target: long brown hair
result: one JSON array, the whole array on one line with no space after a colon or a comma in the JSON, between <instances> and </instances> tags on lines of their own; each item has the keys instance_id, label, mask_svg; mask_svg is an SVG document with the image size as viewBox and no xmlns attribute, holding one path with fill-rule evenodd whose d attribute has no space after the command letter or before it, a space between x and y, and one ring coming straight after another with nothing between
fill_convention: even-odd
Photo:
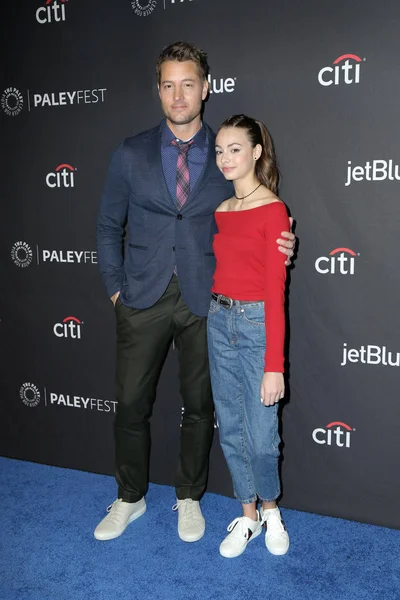
<instances>
[{"instance_id":1,"label":"long brown hair","mask_svg":"<svg viewBox=\"0 0 400 600\"><path fill-rule=\"evenodd\" d=\"M243 114L232 116L223 122L219 129L230 127L238 127L245 130L253 148L259 143L262 148L262 152L255 165L255 173L260 182L275 194L277 193L279 180L279 173L276 162L276 158L272 139L265 125L261 122Z\"/></svg>"}]
</instances>

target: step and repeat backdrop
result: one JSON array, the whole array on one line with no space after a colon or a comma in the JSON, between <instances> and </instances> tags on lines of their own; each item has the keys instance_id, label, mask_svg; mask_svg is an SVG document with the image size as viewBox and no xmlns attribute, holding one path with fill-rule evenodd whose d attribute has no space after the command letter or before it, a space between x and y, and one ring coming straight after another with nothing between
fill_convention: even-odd
<instances>
[{"instance_id":1,"label":"step and repeat backdrop","mask_svg":"<svg viewBox=\"0 0 400 600\"><path fill-rule=\"evenodd\" d=\"M274 137L282 177L280 192L296 222L297 254L289 279L289 394L282 411L282 452L283 506L400 528L399 435L400 407L398 387L400 370L398 242L400 173L399 132L400 58L400 6L396 0L324 3L313 0L272 3L259 0L85 0L33 0L27 3L9 3L3 10L4 45L0 87L0 108L2 153L0 247L2 283L0 324L1 340L0 455L107 474L113 474L113 420L116 409L114 390L115 349L114 312L99 275L95 239L96 214L111 152L124 138L156 125L162 118L157 93L154 66L161 48L180 38L205 48L211 61L210 92L204 119L214 128L232 113L244 112L264 121ZM179 441L181 410L175 353L172 347L160 381L153 419L151 481L173 485ZM217 425L211 460L209 491L231 495L230 479L219 447Z\"/></svg>"}]
</instances>

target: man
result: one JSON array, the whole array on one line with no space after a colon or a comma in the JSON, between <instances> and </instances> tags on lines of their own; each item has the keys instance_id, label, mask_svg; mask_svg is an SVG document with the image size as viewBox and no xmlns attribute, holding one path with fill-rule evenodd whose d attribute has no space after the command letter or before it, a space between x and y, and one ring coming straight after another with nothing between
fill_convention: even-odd
<instances>
[{"instance_id":1,"label":"man","mask_svg":"<svg viewBox=\"0 0 400 600\"><path fill-rule=\"evenodd\" d=\"M150 434L149 423L160 373L172 340L178 349L180 388L184 406L176 484L179 538L192 543L204 536L205 524L199 502L206 488L209 458L214 424L214 412L209 375L206 333L206 323L215 262L212 245L216 228L213 213L218 205L233 194L233 189L217 168L215 158L215 134L201 119L202 105L208 94L208 67L206 53L182 41L165 48L157 63L158 90L165 119L155 128L125 140L113 154L99 213L97 226L98 260L108 293L115 306L117 329L116 391L118 404L115 423L117 499L109 508L109 513L96 528L94 535L98 540L108 540L120 536L129 524L146 511L145 495L148 488ZM294 235L283 231L284 240L278 240L280 250L289 256L293 255ZM124 251L123 242L125 225L127 232Z\"/></svg>"}]
</instances>

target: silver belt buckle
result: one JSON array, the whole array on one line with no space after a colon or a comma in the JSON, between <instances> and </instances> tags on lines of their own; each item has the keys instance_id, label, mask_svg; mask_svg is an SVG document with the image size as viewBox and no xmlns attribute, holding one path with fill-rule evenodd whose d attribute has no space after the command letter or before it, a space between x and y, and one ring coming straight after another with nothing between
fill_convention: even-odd
<instances>
[{"instance_id":1,"label":"silver belt buckle","mask_svg":"<svg viewBox=\"0 0 400 600\"><path fill-rule=\"evenodd\" d=\"M233 305L233 299L231 298L226 297L221 295L219 295L219 298L221 298L225 301L229 301L229 306L226 306L225 304L225 308L232 309Z\"/></svg>"}]
</instances>

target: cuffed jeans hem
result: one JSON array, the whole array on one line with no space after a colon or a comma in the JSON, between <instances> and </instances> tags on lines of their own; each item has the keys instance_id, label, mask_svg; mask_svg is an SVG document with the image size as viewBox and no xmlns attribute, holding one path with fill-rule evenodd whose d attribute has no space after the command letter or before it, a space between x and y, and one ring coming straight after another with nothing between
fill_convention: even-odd
<instances>
[{"instance_id":1,"label":"cuffed jeans hem","mask_svg":"<svg viewBox=\"0 0 400 600\"><path fill-rule=\"evenodd\" d=\"M257 495L256 495L250 499L244 499L246 500L241 499L236 496L236 499L242 504L249 504L253 503L257 501Z\"/></svg>"},{"instance_id":2,"label":"cuffed jeans hem","mask_svg":"<svg viewBox=\"0 0 400 600\"><path fill-rule=\"evenodd\" d=\"M279 497L280 495L280 491L276 496L270 499L267 499L259 497L261 503L262 502L272 502L276 501Z\"/></svg>"}]
</instances>

